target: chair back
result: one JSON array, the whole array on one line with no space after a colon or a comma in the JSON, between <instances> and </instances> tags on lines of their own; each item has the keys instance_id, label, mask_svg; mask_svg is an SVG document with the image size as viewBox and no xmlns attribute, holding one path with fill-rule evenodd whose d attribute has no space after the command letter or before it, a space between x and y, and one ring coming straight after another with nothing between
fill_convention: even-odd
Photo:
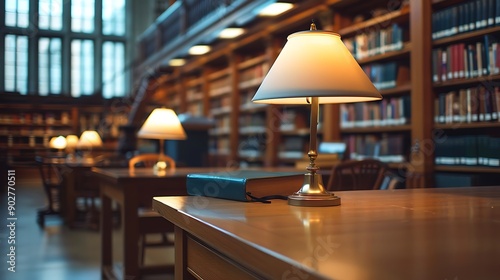
<instances>
[{"instance_id":1,"label":"chair back","mask_svg":"<svg viewBox=\"0 0 500 280\"><path fill-rule=\"evenodd\" d=\"M59 185L61 184L63 179L61 173L59 169L56 165L48 163L39 163L39 169L40 173L43 183L45 186L54 185Z\"/></svg>"},{"instance_id":2,"label":"chair back","mask_svg":"<svg viewBox=\"0 0 500 280\"><path fill-rule=\"evenodd\" d=\"M385 163L372 159L359 160L361 161L353 160L349 160L341 163L333 167L327 186L326 185L327 190L333 191L348 190L363 190L380 189L382 183L388 167Z\"/></svg>"},{"instance_id":3,"label":"chair back","mask_svg":"<svg viewBox=\"0 0 500 280\"><path fill-rule=\"evenodd\" d=\"M130 169L134 169L137 167L152 167L158 162L159 158L159 154L158 154L146 153L148 154L143 154L137 155L133 157L129 160L129 167ZM163 158L167 164L167 167L171 168L175 168L175 163L174 159L168 156L164 155Z\"/></svg>"}]
</instances>

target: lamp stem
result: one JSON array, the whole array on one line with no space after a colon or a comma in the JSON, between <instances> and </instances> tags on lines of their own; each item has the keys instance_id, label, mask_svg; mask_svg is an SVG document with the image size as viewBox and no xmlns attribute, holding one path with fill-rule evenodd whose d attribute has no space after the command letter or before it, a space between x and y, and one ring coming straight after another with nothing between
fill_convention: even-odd
<instances>
[{"instance_id":1,"label":"lamp stem","mask_svg":"<svg viewBox=\"0 0 500 280\"><path fill-rule=\"evenodd\" d=\"M318 97L312 97L311 100L310 126L310 144L308 153L309 159L309 165L306 169L313 174L315 174L319 168L316 166L315 161L317 157L317 130L318 120L319 104Z\"/></svg>"},{"instance_id":2,"label":"lamp stem","mask_svg":"<svg viewBox=\"0 0 500 280\"><path fill-rule=\"evenodd\" d=\"M159 161L164 161L164 139L159 139Z\"/></svg>"},{"instance_id":3,"label":"lamp stem","mask_svg":"<svg viewBox=\"0 0 500 280\"><path fill-rule=\"evenodd\" d=\"M288 197L288 204L296 206L335 206L340 205L340 198L331 193L327 192L323 186L322 175L316 172L320 169L315 163L317 156L317 131L318 121L319 101L319 97L311 97L310 134L310 147L308 152L309 160L309 164L307 168L308 172L304 177L304 182L301 189Z\"/></svg>"}]
</instances>

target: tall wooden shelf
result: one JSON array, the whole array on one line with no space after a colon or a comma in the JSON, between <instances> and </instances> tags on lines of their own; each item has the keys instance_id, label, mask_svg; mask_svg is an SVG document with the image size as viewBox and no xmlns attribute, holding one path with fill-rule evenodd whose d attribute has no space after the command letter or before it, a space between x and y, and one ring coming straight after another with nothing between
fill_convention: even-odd
<instances>
[{"instance_id":1,"label":"tall wooden shelf","mask_svg":"<svg viewBox=\"0 0 500 280\"><path fill-rule=\"evenodd\" d=\"M499 73L490 72L485 75L470 75L473 77L455 76L449 77L445 80L441 79L432 83L432 89L435 106L434 113L445 117L436 118L433 125L435 140L435 156L436 164L434 169L437 173L450 174L470 174L483 185L490 182L480 178L495 178L497 182L500 169L500 134L498 130L500 123L498 119L490 116L497 115L497 111L490 102L495 102L495 93L498 89ZM465 58L474 63L479 63L479 58L467 46L474 45L474 51L478 51L482 48L490 48L487 54L491 55L492 45L485 46L485 36L492 38L500 36L500 22L486 21L486 26L476 27L472 30L462 30L455 34L433 40L429 48L434 51L448 52L453 46L464 45ZM448 11L452 9L463 9L464 5L472 5L477 3L472 1L433 1L432 8L433 15L438 13L449 15ZM454 60L455 65L450 71L459 71L467 64ZM434 58L431 67L439 65L448 65L445 61ZM495 11L494 7L482 7L481 11L488 11L488 17ZM498 4L498 1L483 1L485 5ZM442 111L448 105L451 110ZM471 117L476 114L476 118ZM485 91L489 92L486 96Z\"/></svg>"},{"instance_id":2,"label":"tall wooden shelf","mask_svg":"<svg viewBox=\"0 0 500 280\"><path fill-rule=\"evenodd\" d=\"M63 97L48 97L24 96L13 94L5 94L1 97L0 112L0 150L2 151L0 159L10 165L25 164L33 164L37 155L42 155L50 151L49 142L52 137L74 134L79 136L84 130L97 130L103 140L106 149L115 149L119 135L119 126L126 124L128 111L111 102L104 104Z\"/></svg>"},{"instance_id":3,"label":"tall wooden shelf","mask_svg":"<svg viewBox=\"0 0 500 280\"><path fill-rule=\"evenodd\" d=\"M361 34L382 31L397 25L402 31L401 46L357 59L358 63L367 71L375 66L395 63L397 71L395 83L379 90L386 100L406 99L407 111L411 111L405 122L388 125L375 124L364 127L342 127L342 105L321 105L321 120L318 135L322 141L352 141L364 137L378 139L399 138L404 161L389 163L405 178L407 187L421 187L434 186L434 172L493 172L494 168L470 167L451 167L435 166L434 143L437 131L444 131L448 136L486 133L497 138L499 133L486 132L488 129L497 131L498 123L462 123L459 129L453 124L434 123L434 102L440 93L491 82L500 82L500 74L441 82L432 82L432 51L436 48L445 48L452 44L481 40L484 35L500 35L500 26L495 26L432 41L432 17L434 13L466 1L458 0L415 0L394 2L389 0L359 1L305 0L296 2L296 8L288 15L267 21L253 23L248 34L233 40L219 41L212 52L206 55L189 59L187 64L175 70L163 85L160 103L173 108L179 113L190 112L196 115L214 118L217 124L210 132L212 165L242 164L272 166L291 165L298 156L308 149L309 131L308 106L298 107L254 104L250 101L266 73L281 49L290 33L307 29L312 18L318 19L319 27L339 33L345 42ZM291 114L294 126L282 123ZM294 148L288 152L287 146Z\"/></svg>"}]
</instances>

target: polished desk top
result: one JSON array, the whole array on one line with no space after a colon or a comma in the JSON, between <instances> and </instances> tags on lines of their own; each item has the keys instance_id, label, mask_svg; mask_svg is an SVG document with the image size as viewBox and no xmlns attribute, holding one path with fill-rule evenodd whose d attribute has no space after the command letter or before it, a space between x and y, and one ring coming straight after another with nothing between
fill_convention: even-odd
<instances>
[{"instance_id":1,"label":"polished desk top","mask_svg":"<svg viewBox=\"0 0 500 280\"><path fill-rule=\"evenodd\" d=\"M154 197L153 207L168 219L231 258L238 259L247 265L250 270L260 271L265 278L280 279L303 279L295 267L303 267L312 277L307 279L497 279L500 274L500 187L472 187L468 188L433 189L411 189L387 191L360 191L336 192L342 199L342 205L335 207L302 207L290 206L284 201L274 201L270 204L240 202L203 197Z\"/></svg>"},{"instance_id":2,"label":"polished desk top","mask_svg":"<svg viewBox=\"0 0 500 280\"><path fill-rule=\"evenodd\" d=\"M207 173L214 172L218 173L226 171L229 172L233 172L239 169L220 167L180 167L173 169L169 169L163 172L155 173L152 168L137 168L133 169L125 168L107 168L95 167L91 170L97 174L118 180L122 179L141 178L154 178L177 177L184 177L192 173ZM298 169L286 167L271 167L269 168L247 168L250 170L279 171L298 171Z\"/></svg>"}]
</instances>

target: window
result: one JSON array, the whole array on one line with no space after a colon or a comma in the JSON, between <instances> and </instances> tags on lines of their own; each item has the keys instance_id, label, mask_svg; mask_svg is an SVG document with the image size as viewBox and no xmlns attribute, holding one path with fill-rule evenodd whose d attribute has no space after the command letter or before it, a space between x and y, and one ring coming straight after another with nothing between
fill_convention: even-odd
<instances>
[{"instance_id":1,"label":"window","mask_svg":"<svg viewBox=\"0 0 500 280\"><path fill-rule=\"evenodd\" d=\"M91 95L94 91L94 51L93 40L73 40L71 44L71 95L74 97L78 97L82 95Z\"/></svg>"},{"instance_id":2,"label":"window","mask_svg":"<svg viewBox=\"0 0 500 280\"><path fill-rule=\"evenodd\" d=\"M38 72L39 74L39 95L57 94L61 93L62 76L61 75L62 70L61 57L61 38L40 38L39 43L39 62L38 60L39 68Z\"/></svg>"},{"instance_id":3,"label":"window","mask_svg":"<svg viewBox=\"0 0 500 280\"><path fill-rule=\"evenodd\" d=\"M28 27L29 21L29 0L16 0L18 1L7 0L5 3L5 25L15 27Z\"/></svg>"},{"instance_id":4,"label":"window","mask_svg":"<svg viewBox=\"0 0 500 280\"><path fill-rule=\"evenodd\" d=\"M72 31L76 32L91 33L94 31L94 0L71 0L71 27ZM108 2L107 0L103 2Z\"/></svg>"},{"instance_id":5,"label":"window","mask_svg":"<svg viewBox=\"0 0 500 280\"><path fill-rule=\"evenodd\" d=\"M62 0L39 0L39 7L38 24L39 28L43 29L54 30L62 30L62 17L63 11Z\"/></svg>"},{"instance_id":6,"label":"window","mask_svg":"<svg viewBox=\"0 0 500 280\"><path fill-rule=\"evenodd\" d=\"M125 57L124 48L124 44L119 42L108 42L103 43L103 96L106 98L110 98L114 96L124 96L125 92L124 61Z\"/></svg>"},{"instance_id":7,"label":"window","mask_svg":"<svg viewBox=\"0 0 500 280\"><path fill-rule=\"evenodd\" d=\"M113 1L103 1L102 18L103 34L108 35L116 35L120 36L125 34L125 0L115 0Z\"/></svg>"},{"instance_id":8,"label":"window","mask_svg":"<svg viewBox=\"0 0 500 280\"><path fill-rule=\"evenodd\" d=\"M23 94L27 94L28 88L28 40L27 36L7 35L5 37L5 69L4 67L5 75L5 91L17 91Z\"/></svg>"},{"instance_id":9,"label":"window","mask_svg":"<svg viewBox=\"0 0 500 280\"><path fill-rule=\"evenodd\" d=\"M24 94L30 94L44 96L62 94L77 97L101 93L106 98L125 95L130 86L129 72L126 65L128 51L127 46L129 31L126 27L130 0L0 0L0 28L0 43L0 51L4 52L0 58L4 60L0 65L0 93L14 91Z\"/></svg>"}]
</instances>

